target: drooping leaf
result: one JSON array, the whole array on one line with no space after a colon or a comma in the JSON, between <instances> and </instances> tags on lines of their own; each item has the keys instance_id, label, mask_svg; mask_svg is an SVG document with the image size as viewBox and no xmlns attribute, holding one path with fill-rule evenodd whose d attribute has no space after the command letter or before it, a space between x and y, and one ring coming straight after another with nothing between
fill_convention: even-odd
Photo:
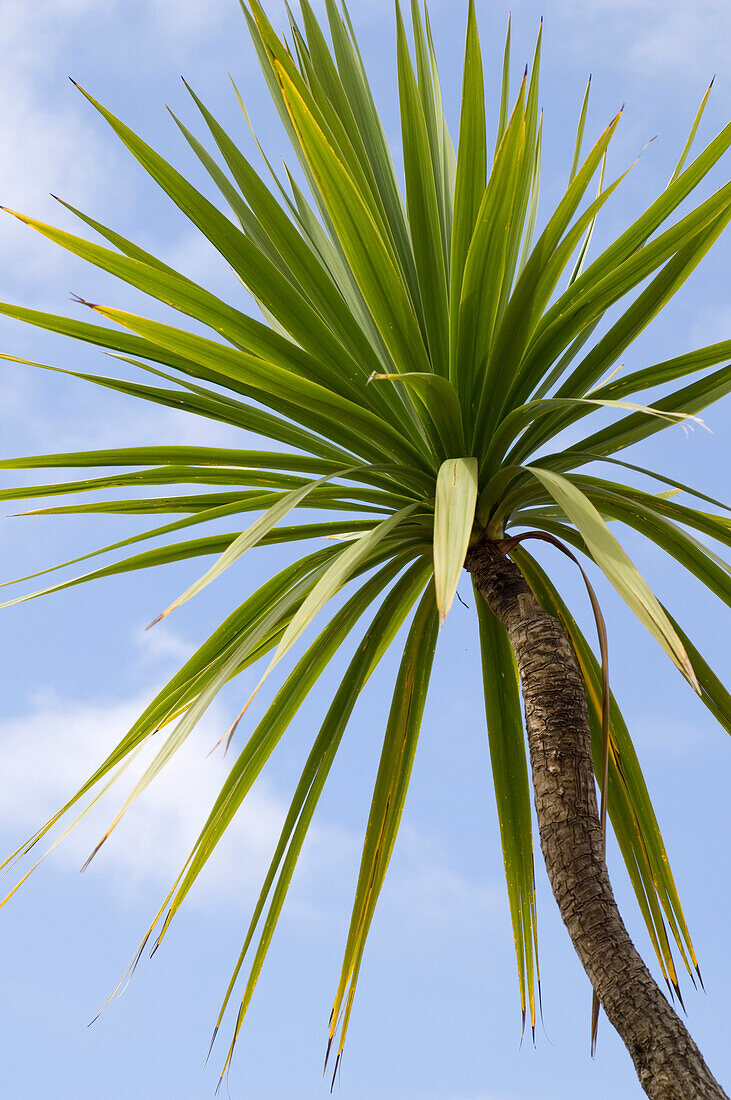
<instances>
[{"instance_id":1,"label":"drooping leaf","mask_svg":"<svg viewBox=\"0 0 731 1100\"><path fill-rule=\"evenodd\" d=\"M444 622L453 600L464 563L474 523L477 498L477 460L472 458L454 458L444 462L440 468L436 486L434 525L434 557L435 589L440 625Z\"/></svg>"},{"instance_id":2,"label":"drooping leaf","mask_svg":"<svg viewBox=\"0 0 731 1100\"><path fill-rule=\"evenodd\" d=\"M585 540L595 560L633 612L659 642L695 690L699 690L694 671L682 644L657 599L591 502L572 482L562 476L537 467L530 467L531 472L557 502Z\"/></svg>"},{"instance_id":3,"label":"drooping leaf","mask_svg":"<svg viewBox=\"0 0 731 1100\"><path fill-rule=\"evenodd\" d=\"M610 702L610 753L608 809L614 831L663 973L676 992L678 987L673 958L663 920L663 913L669 923L682 957L696 967L696 959L660 830L630 735L616 701L612 695ZM589 704L595 772L601 781L601 676L598 662L576 622L546 574L524 548L520 547L513 553L542 607L558 617L569 634L581 668Z\"/></svg>"},{"instance_id":4,"label":"drooping leaf","mask_svg":"<svg viewBox=\"0 0 731 1100\"><path fill-rule=\"evenodd\" d=\"M279 872L239 1010L227 1062L231 1055L249 1005L280 914L303 843L343 734L360 692L408 614L424 584L428 568L418 561L391 591L371 624L336 693L304 768L283 827L281 836L251 920L245 941L225 997L217 1023L218 1028L276 877Z\"/></svg>"},{"instance_id":5,"label":"drooping leaf","mask_svg":"<svg viewBox=\"0 0 731 1100\"><path fill-rule=\"evenodd\" d=\"M353 908L340 978L331 1015L330 1044L339 1025L338 1059L342 1054L366 939L397 836L416 750L429 682L438 629L438 621L434 592L428 588L417 609L406 644L397 679L376 779ZM341 1006L345 1010L340 1021Z\"/></svg>"},{"instance_id":6,"label":"drooping leaf","mask_svg":"<svg viewBox=\"0 0 731 1100\"><path fill-rule=\"evenodd\" d=\"M517 668L506 632L474 588L479 621L484 694L490 752L505 872L516 953L523 1020L524 1026L527 1012L532 1031L535 1026L536 988L538 979L537 937L530 793Z\"/></svg>"}]
</instances>

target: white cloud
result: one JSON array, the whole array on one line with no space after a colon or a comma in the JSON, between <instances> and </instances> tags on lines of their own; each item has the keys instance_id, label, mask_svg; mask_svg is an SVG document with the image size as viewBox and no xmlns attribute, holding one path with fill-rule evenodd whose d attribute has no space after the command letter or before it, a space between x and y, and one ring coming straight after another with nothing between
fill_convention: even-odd
<instances>
[{"instance_id":1,"label":"white cloud","mask_svg":"<svg viewBox=\"0 0 731 1100\"><path fill-rule=\"evenodd\" d=\"M153 0L134 6L131 19L121 0L43 0L29 6L20 0L5 0L0 28L0 100L3 104L3 124L0 130L0 204L83 234L76 219L51 198L50 192L58 193L79 207L143 240L152 252L159 251L203 283L218 286L231 300L241 299L236 282L209 243L187 229L163 249L150 228L130 228L131 215L144 206L135 202L135 189L142 179L124 149L100 127L97 116L65 78L69 65L84 70L92 47L87 24L119 29L119 50L141 70L147 59L150 84L156 69L156 43L185 42L197 48L214 38L223 13L231 10L228 0L205 6L195 1ZM100 396L78 383L61 416L45 395L59 384L22 366L1 365L10 436L7 445L15 451L14 434L24 434L21 450L46 449L50 432L57 450L171 439L180 444L225 445L234 439L232 430L213 421L104 395L106 415L99 415ZM85 319L84 311L68 302L67 290L111 281L85 269L77 260L6 213L0 219L0 298ZM16 322L0 318L0 348L55 363L57 352L46 350L49 341ZM65 363L75 367L87 365L103 374L112 367L97 351L82 350L75 357L70 344L58 342Z\"/></svg>"},{"instance_id":2,"label":"white cloud","mask_svg":"<svg viewBox=\"0 0 731 1100\"><path fill-rule=\"evenodd\" d=\"M193 647L177 635L164 622L156 625L155 630L148 631L140 627L134 638L134 643L137 650L140 666L149 667L150 663L156 661L170 661L180 665L190 657L193 651Z\"/></svg>"},{"instance_id":3,"label":"white cloud","mask_svg":"<svg viewBox=\"0 0 731 1100\"><path fill-rule=\"evenodd\" d=\"M0 730L0 767L3 777L3 798L0 819L6 838L23 836L49 817L123 735L150 699L147 695L111 704L73 703L48 695L37 699L31 713L4 723ZM136 890L148 882L168 886L182 865L226 776L231 759L224 763L220 753L206 759L206 753L226 729L227 719L214 709L128 813L97 856L89 872L101 876L124 893ZM250 900L263 876L277 838L286 806L267 784L259 784L250 794L204 879L205 888L192 896L206 903L218 898ZM136 762L89 815L61 844L52 857L63 865L78 868L84 862L142 770L161 745L156 737L156 743Z\"/></svg>"},{"instance_id":4,"label":"white cloud","mask_svg":"<svg viewBox=\"0 0 731 1100\"><path fill-rule=\"evenodd\" d=\"M53 71L65 38L93 7L92 0L48 0L28 6L21 0L5 0L0 28L0 54L4 59L0 72L0 98L3 104L3 124L0 130L0 160L3 165L2 204L40 217L49 216L55 204L48 194L52 191L70 194L82 205L109 184L108 164L102 150L95 148L89 123L83 114L68 82L49 93L47 72ZM25 227L5 216L2 223L2 293L16 285L19 277L41 281L48 278L49 266L57 263L50 248Z\"/></svg>"},{"instance_id":5,"label":"white cloud","mask_svg":"<svg viewBox=\"0 0 731 1100\"><path fill-rule=\"evenodd\" d=\"M79 209L93 211L104 220L104 213L131 207L134 175L120 176L120 165L129 161L122 148L100 131L97 116L66 79L68 75L80 77L94 64L95 36L103 33L118 43L118 61L132 79L144 72L144 83L151 86L159 67L160 50L164 50L166 61L177 65L215 40L232 11L230 0L204 4L196 0L151 0L130 6L119 0L38 0L33 5L20 0L4 0L0 25L0 97L3 121L0 131L0 162L3 166L0 184L0 204L55 224L70 225L73 219L50 198L51 191L68 199ZM0 295L17 298L19 282L24 284L23 302L30 305L29 295L55 284L69 263L65 253L6 215L0 224ZM120 192L120 179L130 181ZM160 111L166 94L160 92Z\"/></svg>"},{"instance_id":6,"label":"white cloud","mask_svg":"<svg viewBox=\"0 0 731 1100\"><path fill-rule=\"evenodd\" d=\"M138 693L135 697L111 702L68 700L48 691L34 699L29 711L0 724L0 836L6 854L56 811L117 742L148 703L152 693ZM129 897L150 884L167 890L182 866L232 764L218 752L206 755L226 730L231 716L214 705L182 748L136 802L96 856L88 871L119 895ZM481 927L503 904L498 888L455 872L439 840L408 825L403 828L385 890L383 906L408 914L411 930L425 932L446 927ZM262 884L288 805L288 798L261 776L247 797L189 898L192 905L228 904L249 912ZM333 900L338 913L350 911L363 838L333 822L316 822L312 825L289 907L303 920L330 923ZM155 736L153 744L50 857L61 869L79 869L161 742ZM149 665L165 668L172 657L178 663L188 655L189 647L175 635L164 630L138 638L139 650ZM328 912L322 911L322 896L329 897Z\"/></svg>"}]
</instances>

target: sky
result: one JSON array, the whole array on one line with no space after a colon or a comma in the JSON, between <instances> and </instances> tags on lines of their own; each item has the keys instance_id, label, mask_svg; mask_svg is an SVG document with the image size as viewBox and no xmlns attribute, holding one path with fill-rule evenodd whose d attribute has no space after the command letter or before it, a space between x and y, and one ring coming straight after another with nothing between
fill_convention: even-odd
<instances>
[{"instance_id":1,"label":"sky","mask_svg":"<svg viewBox=\"0 0 731 1100\"><path fill-rule=\"evenodd\" d=\"M127 990L87 1027L111 992L186 855L229 766L220 755L206 756L247 693L242 679L224 693L171 767L145 794L83 876L77 872L120 801L114 790L0 912L0 970L3 987L0 1057L8 1096L185 1100L213 1095L224 1047L203 1067L210 1032L307 747L349 656L347 651L311 694L154 959L141 964ZM579 1100L641 1097L629 1057L604 1019L596 1059L588 1057L590 988L561 924L539 856L537 874L543 1013L534 1042L521 1036L519 1002L483 716L475 616L468 584L462 587L466 608L455 604L442 633L402 830L372 929L336 1095L348 1100ZM0 34L0 203L73 230L74 219L49 196L59 195L236 304L242 291L206 242L145 176L66 77L72 76L206 190L206 182L164 106L197 128L181 73L253 156L226 74L240 86L259 136L274 161L287 150L235 0L37 0L4 0ZM82 587L2 612L0 680L0 852L10 853L88 773L202 637L284 556L257 552L153 632L143 626L197 575L195 562ZM563 192L585 78L594 74L587 135L597 134L623 102L627 104L612 156L619 171L653 140L607 210L595 246L619 233L667 183L708 80L719 73L698 140L707 142L731 117L731 89L725 67L731 10L723 0L514 0L514 79L530 58L540 15L545 17L541 103L545 110L543 213ZM364 694L334 767L240 1042L230 1080L231 1096L256 1100L302 1100L328 1095L320 1076L328 1016L337 978L395 664L385 660ZM704 975L706 993L683 986L690 1029L719 1080L731 1082L725 1007L731 969L725 917L731 898L727 869L729 756L724 734L616 596L597 580L610 636L612 680L645 770ZM68 378L3 363L0 446L3 455L164 442L242 446L235 432L90 388ZM6 215L0 223L0 299L78 316L68 292L161 316L129 288L75 260ZM628 370L730 336L728 233L657 322L626 354ZM131 520L102 517L0 519L0 573L9 580L132 533ZM728 679L727 610L652 548L622 531L622 543L719 673ZM637 458L723 498L728 494L730 404L727 398L704 417L710 431L673 429L636 450ZM351 8L390 140L398 144L392 9L389 0L354 0ZM0 350L66 368L104 370L102 354L0 319ZM451 121L456 124L466 2L433 0L431 11ZM494 124L507 5L477 0ZM651 949L612 839L608 862L620 907L640 950L651 964ZM543 556L588 632L586 600L574 574L548 550ZM703 194L728 178L728 161L715 171ZM265 5L281 26L284 5Z\"/></svg>"}]
</instances>

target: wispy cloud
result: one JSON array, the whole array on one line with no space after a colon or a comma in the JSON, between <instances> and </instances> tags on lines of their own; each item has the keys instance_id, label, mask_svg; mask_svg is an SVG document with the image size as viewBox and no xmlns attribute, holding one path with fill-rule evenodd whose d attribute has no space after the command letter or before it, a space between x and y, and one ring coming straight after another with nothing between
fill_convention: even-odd
<instances>
[{"instance_id":1,"label":"wispy cloud","mask_svg":"<svg viewBox=\"0 0 731 1100\"><path fill-rule=\"evenodd\" d=\"M4 797L0 817L7 844L11 836L21 839L55 811L129 728L149 699L143 695L120 702L99 705L65 701L51 695L38 699L30 713L4 723L0 730L0 765L4 778ZM218 754L206 760L206 753L226 728L224 716L214 711L124 818L88 871L100 876L123 893L137 890L148 882L168 885L180 869L213 803L229 767ZM287 807L268 784L259 784L247 799L221 848L221 858L214 857L204 879L205 889L192 895L205 903L219 899L251 901L264 873ZM143 760L139 760L79 827L62 842L53 857L62 866L81 866L145 765L151 761L152 747Z\"/></svg>"},{"instance_id":2,"label":"wispy cloud","mask_svg":"<svg viewBox=\"0 0 731 1100\"><path fill-rule=\"evenodd\" d=\"M0 765L4 795L0 807L0 834L6 852L35 830L70 795L119 740L149 701L150 693L141 692L130 698L105 703L62 698L52 692L35 697L29 710L0 724ZM148 884L169 887L185 860L232 764L232 758L206 754L226 729L230 717L214 705L173 759L133 806L95 858L88 871L117 893L134 895ZM502 895L489 884L470 879L453 868L439 840L407 825L402 833L382 903L390 910L408 914L413 932L445 927L480 928L502 906ZM288 807L287 795L264 777L255 783L192 894L190 902L204 907L225 903L249 911L258 893ZM332 920L332 915L321 912L319 896L333 897L333 886L337 884L335 907L346 912L351 905L363 838L330 820L313 823L294 892L294 909L306 921ZM80 868L159 743L155 742L51 856L59 868ZM148 666L164 668L187 657L189 647L172 632L163 630L137 639Z\"/></svg>"},{"instance_id":3,"label":"wispy cloud","mask_svg":"<svg viewBox=\"0 0 731 1100\"><path fill-rule=\"evenodd\" d=\"M167 63L180 62L216 42L231 18L241 19L234 3L224 0L202 5L198 0L147 0L145 4L129 5L120 0L39 0L30 6L21 0L5 0L0 28L0 100L3 105L3 122L0 131L0 160L3 165L0 200L3 205L58 224L70 224L70 217L49 197L52 191L97 216L133 206L132 183L120 192L120 166L126 155L110 138L106 141L94 113L67 81L69 74L81 78L96 65L91 27L118 43L120 74L126 64L129 78L153 87L163 54ZM25 304L29 295L48 287L69 265L64 253L6 216L0 226L0 295L15 297L23 284ZM161 88L157 103L161 111L167 93Z\"/></svg>"},{"instance_id":4,"label":"wispy cloud","mask_svg":"<svg viewBox=\"0 0 731 1100\"><path fill-rule=\"evenodd\" d=\"M89 119L79 112L69 83L50 89L49 74L56 74L65 43L93 6L91 0L42 0L30 6L19 0L6 0L0 25L0 53L4 60L0 72L0 98L3 104L3 123L0 133L0 156L3 166L0 200L5 206L48 217L54 205L49 191L74 194L80 203L87 202L110 182L109 166L103 150L94 147ZM48 278L48 265L57 262L47 254L51 251L24 227L5 216L2 223L2 272L0 282L4 293L22 278L37 282Z\"/></svg>"},{"instance_id":5,"label":"wispy cloud","mask_svg":"<svg viewBox=\"0 0 731 1100\"><path fill-rule=\"evenodd\" d=\"M731 9L725 0L698 0L694 3L662 0L559 0L550 13L552 17L562 18L573 40L588 44L602 42L605 50L609 41L617 44L614 60L618 68L638 69L657 74L680 73L710 77L714 71L722 71L725 64L726 45L731 28Z\"/></svg>"}]
</instances>

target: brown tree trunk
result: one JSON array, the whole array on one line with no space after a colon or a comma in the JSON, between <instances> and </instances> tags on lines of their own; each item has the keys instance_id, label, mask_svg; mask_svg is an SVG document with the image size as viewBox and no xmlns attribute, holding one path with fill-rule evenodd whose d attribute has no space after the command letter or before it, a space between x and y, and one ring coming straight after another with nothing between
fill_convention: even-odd
<instances>
[{"instance_id":1,"label":"brown tree trunk","mask_svg":"<svg viewBox=\"0 0 731 1100\"><path fill-rule=\"evenodd\" d=\"M582 679L570 641L560 623L540 608L517 566L502 554L494 543L484 542L469 551L465 564L488 606L506 628L518 662L523 695L540 840L550 882L563 919L577 953L604 1010L629 1051L643 1089L652 1100L729 1100L707 1067L689 1033L656 984L636 950L621 919L608 878L597 809L587 708Z\"/></svg>"}]
</instances>

